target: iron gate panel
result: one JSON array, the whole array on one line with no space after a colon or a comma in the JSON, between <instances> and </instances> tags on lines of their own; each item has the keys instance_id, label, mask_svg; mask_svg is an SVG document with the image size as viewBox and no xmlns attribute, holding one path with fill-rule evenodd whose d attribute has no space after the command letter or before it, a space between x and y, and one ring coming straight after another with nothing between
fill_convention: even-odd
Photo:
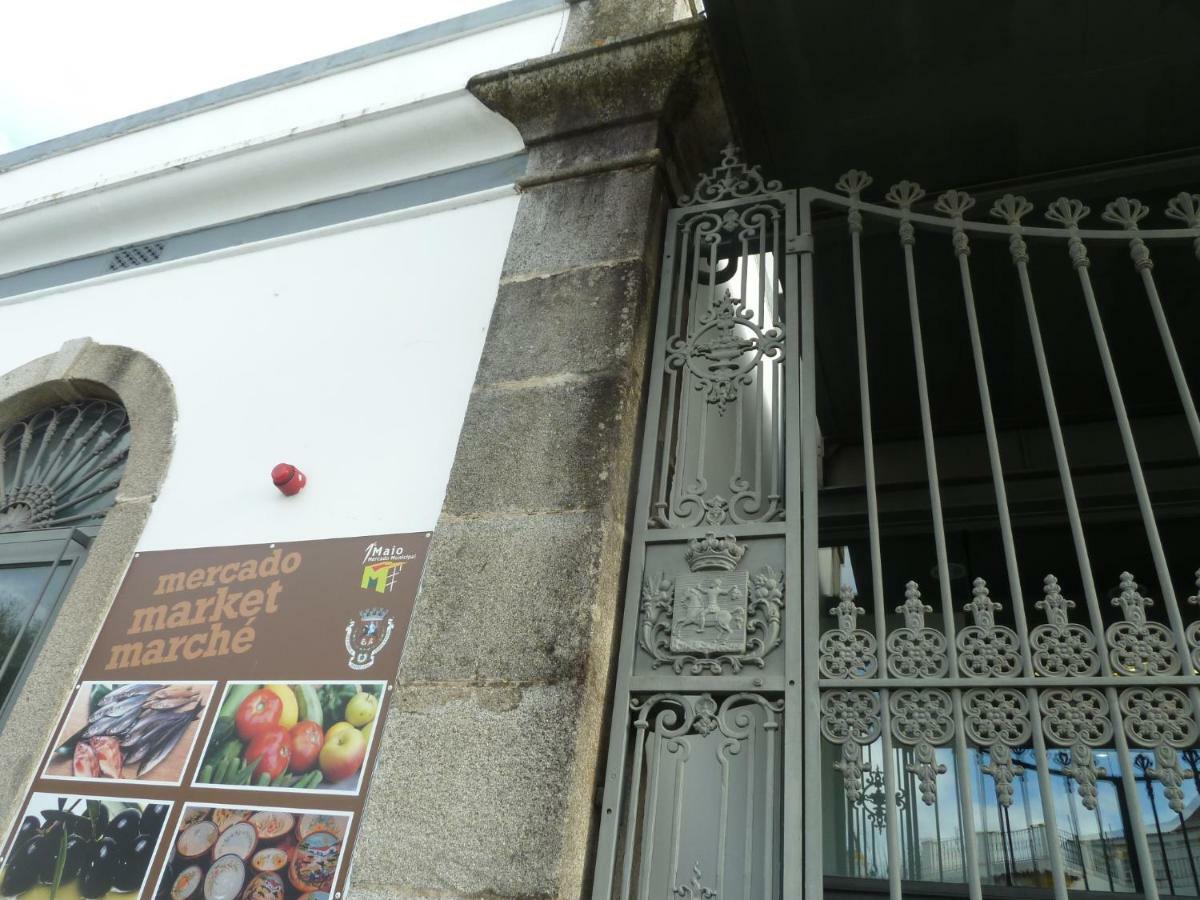
<instances>
[{"instance_id":1,"label":"iron gate panel","mask_svg":"<svg viewBox=\"0 0 1200 900\"><path fill-rule=\"evenodd\" d=\"M1194 488L1200 426L1170 319L1181 307L1161 296L1151 248L1176 264L1183 248L1200 257L1200 195L1178 194L1166 209L1181 228L1141 228L1149 210L1137 200L1118 198L1100 216L1113 230L1085 228L1086 206L1066 198L1049 205L1047 227L1028 224L1034 205L1013 194L996 199L987 222L968 218L976 201L961 191L946 191L924 212L921 187L904 181L887 191L888 207L862 199L871 178L851 170L833 193L811 188L786 192L737 160L734 149L669 216L594 886L596 898L814 898L863 878L885 881L892 897L920 895L922 882L956 882L974 899L990 884L1049 888L1058 899L1076 890L1200 895L1200 620L1184 560L1200 504L1179 505ZM1077 376L1046 348L1031 271L1037 269L1062 305L1067 273L1087 331L1073 336L1073 352L1095 354L1096 387L1112 406L1113 450L1060 411L1054 385ZM1092 265L1115 248L1148 307L1171 388L1165 426L1121 392L1134 362L1103 326L1115 293L1132 302L1112 260ZM1045 423L1016 433L995 415L997 385L1006 404L1012 373L996 383L995 303L1011 303L1032 354L1025 377ZM862 478L847 491L836 446L825 447L820 419L858 419L851 467ZM916 415L904 459L891 411L872 407L872 386L891 402L908 390ZM1119 491L1136 518L1095 514L1092 493L1124 479ZM969 427L938 418L947 395L973 396ZM1031 498L1052 481L1048 538L1040 541ZM868 242L874 254L886 229L895 236L890 264L864 262ZM956 559L972 541L992 547L974 572ZM1155 596L1125 569L1145 555ZM1186 425L1186 461L1170 448L1175 419ZM909 547L931 543L935 565L924 572ZM1117 540L1136 523L1149 555ZM843 285L821 279L817 261L842 273ZM828 241L830 216L841 218L845 239ZM887 319L888 356L871 335ZM1151 436L1150 467L1143 464L1138 436ZM906 345L909 370L897 368L895 347ZM818 347L841 347L840 357L818 359ZM870 302L881 283L892 308ZM1170 521L1156 519L1154 503L1170 506ZM818 256L826 243L849 257Z\"/></svg>"}]
</instances>

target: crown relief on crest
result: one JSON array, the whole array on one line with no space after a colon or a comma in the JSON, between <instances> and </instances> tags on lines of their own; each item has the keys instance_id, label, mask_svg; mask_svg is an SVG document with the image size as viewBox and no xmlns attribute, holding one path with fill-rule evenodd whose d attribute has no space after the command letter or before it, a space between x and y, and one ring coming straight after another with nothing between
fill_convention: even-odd
<instances>
[{"instance_id":1,"label":"crown relief on crest","mask_svg":"<svg viewBox=\"0 0 1200 900\"><path fill-rule=\"evenodd\" d=\"M733 571L745 554L747 547L739 544L736 538L732 536L719 537L713 532L709 532L703 537L689 541L685 559L691 571L714 570Z\"/></svg>"}]
</instances>

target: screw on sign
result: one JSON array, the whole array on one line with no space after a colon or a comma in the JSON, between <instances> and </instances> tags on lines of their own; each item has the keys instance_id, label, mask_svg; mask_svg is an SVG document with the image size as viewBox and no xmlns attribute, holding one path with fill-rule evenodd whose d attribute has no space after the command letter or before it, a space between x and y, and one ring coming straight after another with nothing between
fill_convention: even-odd
<instances>
[{"instance_id":1,"label":"screw on sign","mask_svg":"<svg viewBox=\"0 0 1200 900\"><path fill-rule=\"evenodd\" d=\"M286 463L279 463L272 469L271 476L274 484L284 496L293 496L305 487L307 480L305 474L293 465Z\"/></svg>"}]
</instances>

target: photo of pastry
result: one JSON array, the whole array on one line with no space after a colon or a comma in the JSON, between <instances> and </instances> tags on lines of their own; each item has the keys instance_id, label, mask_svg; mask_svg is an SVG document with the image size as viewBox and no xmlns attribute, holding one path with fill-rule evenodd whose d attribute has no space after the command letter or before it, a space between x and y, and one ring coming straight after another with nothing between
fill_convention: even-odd
<instances>
[{"instance_id":1,"label":"photo of pastry","mask_svg":"<svg viewBox=\"0 0 1200 900\"><path fill-rule=\"evenodd\" d=\"M43 775L48 778L137 781L149 784L179 784L198 736L202 719L215 687L215 682L156 683L146 682L84 682L78 688Z\"/></svg>"},{"instance_id":2,"label":"photo of pastry","mask_svg":"<svg viewBox=\"0 0 1200 900\"><path fill-rule=\"evenodd\" d=\"M0 873L0 896L33 900L97 900L108 897L137 896L143 887L171 804L41 793L32 794Z\"/></svg>"},{"instance_id":3,"label":"photo of pastry","mask_svg":"<svg viewBox=\"0 0 1200 900\"><path fill-rule=\"evenodd\" d=\"M384 682L359 683L347 682L260 683L236 682L228 684L194 780L194 784L298 791L358 792L374 734L384 692Z\"/></svg>"},{"instance_id":4,"label":"photo of pastry","mask_svg":"<svg viewBox=\"0 0 1200 900\"><path fill-rule=\"evenodd\" d=\"M314 900L327 900L338 874L351 814L301 810L259 809L189 804L185 807L155 893L157 900Z\"/></svg>"}]
</instances>

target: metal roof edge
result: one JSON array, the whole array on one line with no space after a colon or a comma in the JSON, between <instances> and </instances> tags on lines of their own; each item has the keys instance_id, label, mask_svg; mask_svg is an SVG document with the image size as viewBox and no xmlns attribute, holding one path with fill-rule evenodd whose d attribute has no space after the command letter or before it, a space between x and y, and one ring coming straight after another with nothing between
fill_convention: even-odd
<instances>
[{"instance_id":1,"label":"metal roof edge","mask_svg":"<svg viewBox=\"0 0 1200 900\"><path fill-rule=\"evenodd\" d=\"M569 6L568 0L505 0L496 5L255 77L9 152L0 155L0 174L55 156L241 100L310 81L323 76L359 67L492 28Z\"/></svg>"}]
</instances>

